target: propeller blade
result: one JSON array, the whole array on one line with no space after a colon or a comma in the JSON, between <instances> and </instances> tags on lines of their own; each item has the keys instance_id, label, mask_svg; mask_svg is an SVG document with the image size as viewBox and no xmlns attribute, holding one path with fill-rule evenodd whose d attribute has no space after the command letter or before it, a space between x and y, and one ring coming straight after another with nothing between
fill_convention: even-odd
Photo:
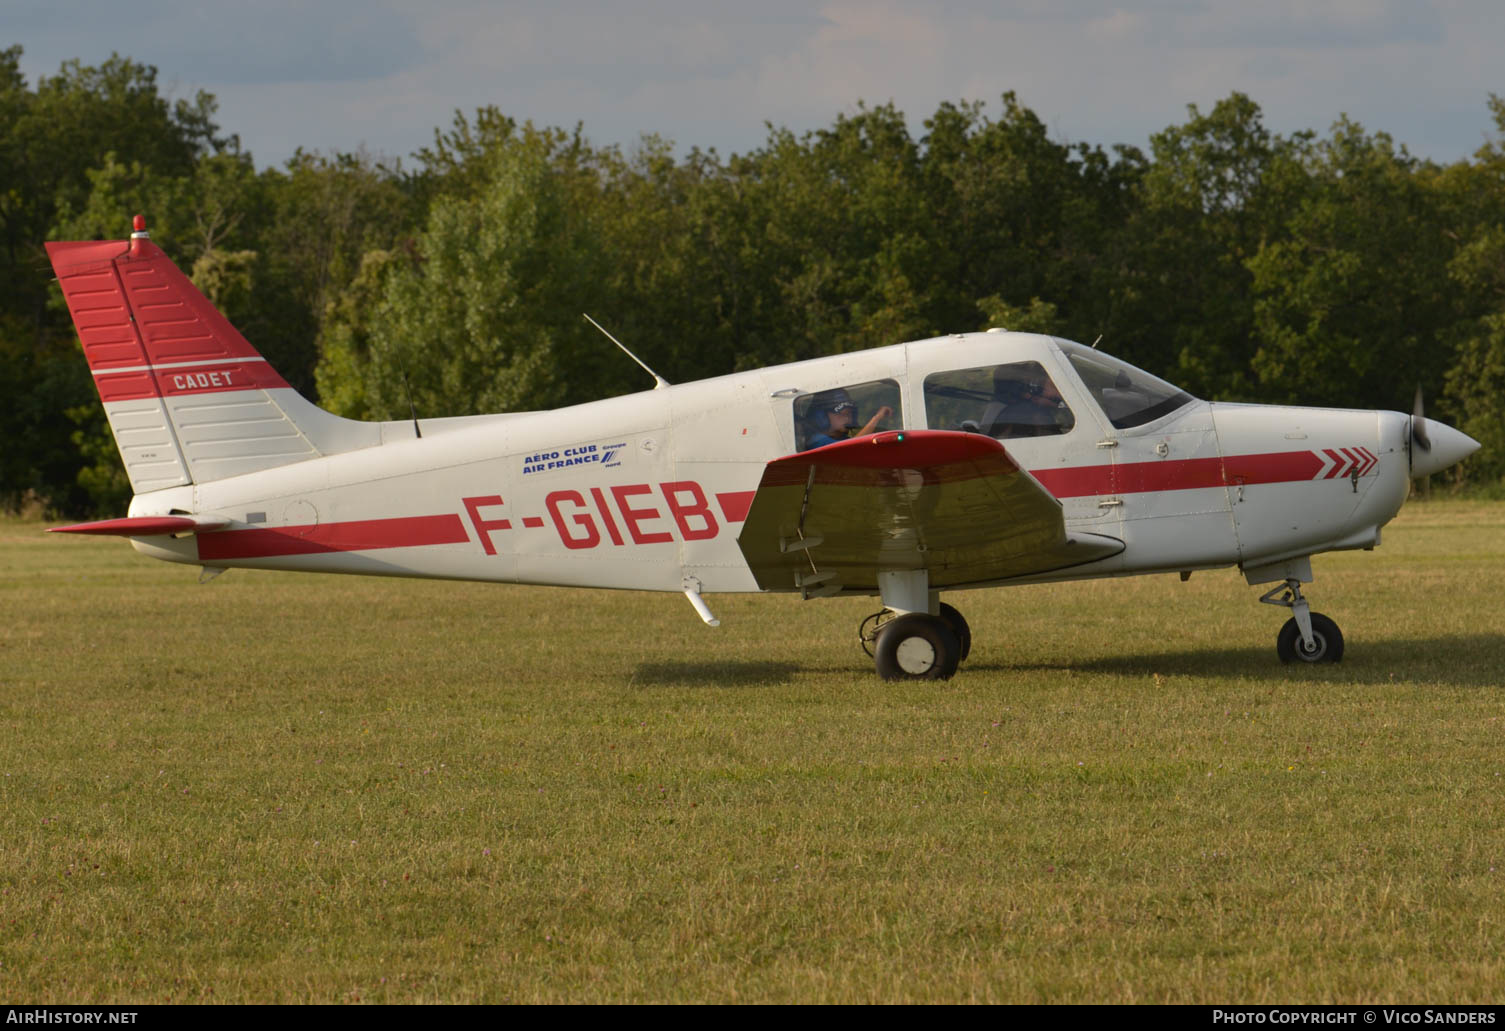
<instances>
[{"instance_id":1,"label":"propeller blade","mask_svg":"<svg viewBox=\"0 0 1505 1031\"><path fill-rule=\"evenodd\" d=\"M1411 423L1411 433L1413 441L1422 451L1430 452L1432 446L1426 430L1426 420L1424 415L1422 390L1419 384L1416 391Z\"/></svg>"}]
</instances>

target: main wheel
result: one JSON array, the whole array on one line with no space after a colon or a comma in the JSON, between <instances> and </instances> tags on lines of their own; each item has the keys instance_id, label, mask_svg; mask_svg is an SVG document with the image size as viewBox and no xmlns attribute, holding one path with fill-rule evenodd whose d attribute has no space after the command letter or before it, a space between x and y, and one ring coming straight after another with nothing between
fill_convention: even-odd
<instances>
[{"instance_id":1,"label":"main wheel","mask_svg":"<svg viewBox=\"0 0 1505 1031\"><path fill-rule=\"evenodd\" d=\"M1302 640L1299 627L1294 617L1284 624L1277 637L1277 654L1283 663L1298 661L1309 663L1330 662L1335 663L1341 660L1344 649L1344 640L1336 623L1324 615L1315 612L1310 615L1312 627L1313 646L1309 651Z\"/></svg>"},{"instance_id":2,"label":"main wheel","mask_svg":"<svg viewBox=\"0 0 1505 1031\"><path fill-rule=\"evenodd\" d=\"M959 661L965 661L970 653L971 633L968 623L957 609L946 603L942 602L939 607L939 617L949 625L958 640L960 649L959 654Z\"/></svg>"},{"instance_id":3,"label":"main wheel","mask_svg":"<svg viewBox=\"0 0 1505 1031\"><path fill-rule=\"evenodd\" d=\"M879 633L875 658L876 670L884 680L924 679L937 680L949 679L955 672L960 659L961 649L955 633L943 618L920 613L908 613L895 618L885 625Z\"/></svg>"}]
</instances>

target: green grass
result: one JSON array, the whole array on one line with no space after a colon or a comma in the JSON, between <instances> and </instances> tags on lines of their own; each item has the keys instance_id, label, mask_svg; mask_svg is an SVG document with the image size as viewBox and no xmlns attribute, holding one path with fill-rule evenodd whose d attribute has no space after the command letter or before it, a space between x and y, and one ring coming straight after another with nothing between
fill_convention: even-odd
<instances>
[{"instance_id":1,"label":"green grass","mask_svg":"<svg viewBox=\"0 0 1505 1031\"><path fill-rule=\"evenodd\" d=\"M974 655L949 685L882 684L854 639L871 602L712 597L722 628L705 628L682 597L236 572L200 587L193 569L150 562L117 541L48 538L37 523L0 522L0 997L19 1002L1049 1001L1497 1001L1505 987L1505 600L1505 505L1437 501L1406 508L1376 552L1318 557L1309 598L1344 627L1348 657L1339 667L1285 668L1273 656L1282 619L1233 571L949 595L974 625Z\"/></svg>"}]
</instances>

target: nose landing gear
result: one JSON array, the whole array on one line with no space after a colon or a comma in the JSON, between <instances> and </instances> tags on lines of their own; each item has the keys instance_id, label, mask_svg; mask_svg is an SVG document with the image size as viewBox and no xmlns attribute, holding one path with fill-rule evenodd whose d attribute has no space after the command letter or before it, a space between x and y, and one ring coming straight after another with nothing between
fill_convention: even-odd
<instances>
[{"instance_id":1,"label":"nose landing gear","mask_svg":"<svg viewBox=\"0 0 1505 1031\"><path fill-rule=\"evenodd\" d=\"M1259 598L1262 603L1288 607L1294 614L1282 627L1277 637L1277 655L1284 664L1296 661L1309 663L1340 662L1344 649L1344 640L1336 623L1325 615L1310 611L1309 605L1301 593L1301 582L1291 577Z\"/></svg>"}]
</instances>

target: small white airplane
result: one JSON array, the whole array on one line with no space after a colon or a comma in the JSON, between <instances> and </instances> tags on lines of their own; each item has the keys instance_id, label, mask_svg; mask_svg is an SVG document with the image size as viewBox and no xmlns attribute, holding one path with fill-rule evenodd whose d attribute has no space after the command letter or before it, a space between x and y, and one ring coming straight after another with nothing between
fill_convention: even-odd
<instances>
[{"instance_id":1,"label":"small white airplane","mask_svg":"<svg viewBox=\"0 0 1505 1031\"><path fill-rule=\"evenodd\" d=\"M140 215L130 240L46 244L135 493L126 518L56 528L61 532L128 536L139 553L205 568L201 580L236 567L684 592L705 623L717 626L702 593L769 591L816 597L877 594L884 609L864 621L859 634L884 679L948 679L971 649L968 623L939 597L944 590L1239 566L1250 584L1275 584L1260 600L1292 610L1276 641L1281 661L1338 662L1344 647L1337 624L1310 609L1301 587L1312 580L1312 554L1374 547L1407 496L1410 481L1454 465L1480 446L1465 434L1414 413L1208 403L1098 350L1052 337L995 330L916 341L670 386L551 411L370 423L332 416L297 394L149 239Z\"/></svg>"}]
</instances>

